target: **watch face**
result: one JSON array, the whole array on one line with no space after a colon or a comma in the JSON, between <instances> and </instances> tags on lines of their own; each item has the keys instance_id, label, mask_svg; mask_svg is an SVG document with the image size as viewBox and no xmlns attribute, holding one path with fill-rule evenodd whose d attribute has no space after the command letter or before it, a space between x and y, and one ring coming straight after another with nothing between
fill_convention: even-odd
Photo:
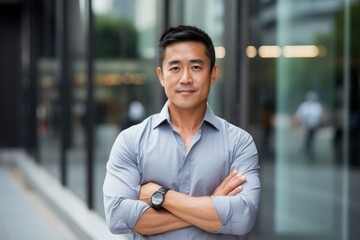
<instances>
[{"instance_id":1,"label":"watch face","mask_svg":"<svg viewBox=\"0 0 360 240\"><path fill-rule=\"evenodd\" d=\"M151 200L153 205L160 205L162 203L163 199L163 194L159 192L155 192L152 196Z\"/></svg>"}]
</instances>

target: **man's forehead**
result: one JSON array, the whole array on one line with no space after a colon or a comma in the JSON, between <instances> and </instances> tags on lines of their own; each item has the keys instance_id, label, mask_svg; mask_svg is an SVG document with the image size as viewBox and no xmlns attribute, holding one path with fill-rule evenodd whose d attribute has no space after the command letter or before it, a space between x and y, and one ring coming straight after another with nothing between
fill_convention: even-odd
<instances>
[{"instance_id":1,"label":"man's forehead","mask_svg":"<svg viewBox=\"0 0 360 240\"><path fill-rule=\"evenodd\" d=\"M175 42L170 44L165 47L165 50L169 49L185 47L193 47L200 48L205 50L206 48L206 47L202 42L194 41L178 41L180 42Z\"/></svg>"},{"instance_id":2,"label":"man's forehead","mask_svg":"<svg viewBox=\"0 0 360 240\"><path fill-rule=\"evenodd\" d=\"M177 60L179 61L187 57L188 61L193 60L200 60L205 61L208 57L206 53L206 49L204 45L202 43L194 42L177 42L179 43L174 43L167 46L165 50L164 59L165 60L170 61Z\"/></svg>"}]
</instances>

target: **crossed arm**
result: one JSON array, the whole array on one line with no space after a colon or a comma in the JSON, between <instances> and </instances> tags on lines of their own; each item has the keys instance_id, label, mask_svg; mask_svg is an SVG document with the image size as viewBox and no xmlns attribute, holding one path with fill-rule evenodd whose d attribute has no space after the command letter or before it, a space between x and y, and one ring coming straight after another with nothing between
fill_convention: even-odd
<instances>
[{"instance_id":1,"label":"crossed arm","mask_svg":"<svg viewBox=\"0 0 360 240\"><path fill-rule=\"evenodd\" d=\"M145 235L150 235L157 234L174 230L194 225L195 226L209 232L215 232L219 230L221 226L221 222L210 197L211 196L195 197L191 196L171 190L167 192L163 206L164 210L158 211L150 208L144 212L135 225L134 230L140 234ZM213 196L234 196L242 191L242 184L246 181L245 177L239 175L237 171L233 171L214 191ZM151 205L150 200L152 194L161 187L160 185L151 182L142 186L140 191L139 200Z\"/></svg>"}]
</instances>

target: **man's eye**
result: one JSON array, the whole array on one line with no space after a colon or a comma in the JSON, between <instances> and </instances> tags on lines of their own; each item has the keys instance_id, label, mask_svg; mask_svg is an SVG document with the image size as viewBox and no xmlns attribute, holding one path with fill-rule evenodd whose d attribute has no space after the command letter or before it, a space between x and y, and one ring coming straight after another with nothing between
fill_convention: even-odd
<instances>
[{"instance_id":1,"label":"man's eye","mask_svg":"<svg viewBox=\"0 0 360 240\"><path fill-rule=\"evenodd\" d=\"M176 72L177 70L178 72L180 68L178 67L171 67L169 70L174 72L175 71Z\"/></svg>"},{"instance_id":2,"label":"man's eye","mask_svg":"<svg viewBox=\"0 0 360 240\"><path fill-rule=\"evenodd\" d=\"M196 71L201 70L201 66L193 66L192 69Z\"/></svg>"}]
</instances>

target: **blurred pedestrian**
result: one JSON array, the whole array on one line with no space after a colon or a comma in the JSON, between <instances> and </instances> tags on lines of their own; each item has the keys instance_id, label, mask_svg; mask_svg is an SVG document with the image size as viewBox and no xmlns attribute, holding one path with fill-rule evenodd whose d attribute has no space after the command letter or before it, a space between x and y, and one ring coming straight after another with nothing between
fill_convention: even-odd
<instances>
[{"instance_id":1,"label":"blurred pedestrian","mask_svg":"<svg viewBox=\"0 0 360 240\"><path fill-rule=\"evenodd\" d=\"M323 109L322 105L319 100L317 93L313 91L309 91L306 95L305 101L300 104L296 111L295 116L295 121L299 126L299 124L304 126L306 132L304 144L305 151L308 153L312 153L313 144L316 133L322 123L323 115Z\"/></svg>"}]
</instances>

